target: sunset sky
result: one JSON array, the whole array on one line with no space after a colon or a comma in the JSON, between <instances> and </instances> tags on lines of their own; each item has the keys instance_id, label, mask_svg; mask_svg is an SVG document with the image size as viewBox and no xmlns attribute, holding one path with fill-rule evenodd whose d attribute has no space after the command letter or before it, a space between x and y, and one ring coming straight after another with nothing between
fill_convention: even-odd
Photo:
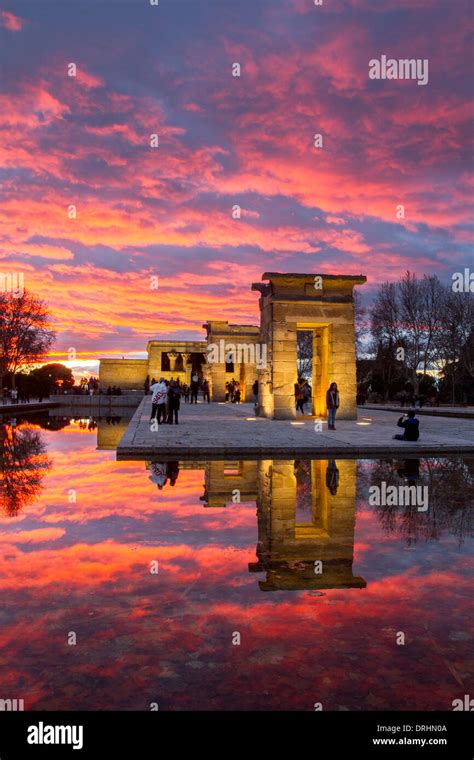
<instances>
[{"instance_id":1,"label":"sunset sky","mask_svg":"<svg viewBox=\"0 0 474 760\"><path fill-rule=\"evenodd\" d=\"M258 297L249 288L265 271L366 274L366 299L380 282L398 277L408 268L419 274L437 273L444 282L472 263L470 105L472 6L469 0L325 0L321 7L308 0L161 0L156 8L146 0L0 1L0 272L25 272L25 285L49 303L58 337L53 358L63 360L71 346L78 352L80 363L116 355L139 356L151 337L203 338L202 322L210 318L258 324ZM369 60L382 57L429 59L429 82L425 87L412 80L369 80ZM314 147L314 134L323 134L323 148ZM241 206L241 219L232 219L232 207ZM232 64L240 63L241 77L232 76ZM68 218L69 205L76 205L77 219ZM159 147L150 147L151 134L159 135ZM159 289L150 289L151 277L159 277ZM396 218L399 204L405 207L405 219ZM67 76L70 63L77 66L77 76Z\"/></svg>"}]
</instances>

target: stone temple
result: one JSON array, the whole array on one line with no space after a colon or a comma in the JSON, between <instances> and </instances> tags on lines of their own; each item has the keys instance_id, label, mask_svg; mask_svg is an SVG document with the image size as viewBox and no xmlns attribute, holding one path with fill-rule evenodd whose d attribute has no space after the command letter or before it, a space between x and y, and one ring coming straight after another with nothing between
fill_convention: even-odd
<instances>
[{"instance_id":1,"label":"stone temple","mask_svg":"<svg viewBox=\"0 0 474 760\"><path fill-rule=\"evenodd\" d=\"M142 360L116 359L101 359L99 375L101 386L118 385L124 390L142 390L147 377L174 379L189 383L193 372L209 382L212 401L224 401L226 382L236 378L240 383L242 401L251 401L254 379L259 381L258 413L262 416L278 419L292 419L296 417L294 387L298 377L297 358L297 337L299 331L310 335L312 344L311 364L312 414L318 418L326 415L326 391L332 381L337 383L340 394L339 419L356 419L356 373L353 287L366 282L366 277L334 274L298 274L269 272L262 275L262 282L253 284L251 289L260 293L260 326L230 324L226 321L210 321L205 323L206 339L201 341L150 340L147 346L147 358Z\"/></svg>"}]
</instances>

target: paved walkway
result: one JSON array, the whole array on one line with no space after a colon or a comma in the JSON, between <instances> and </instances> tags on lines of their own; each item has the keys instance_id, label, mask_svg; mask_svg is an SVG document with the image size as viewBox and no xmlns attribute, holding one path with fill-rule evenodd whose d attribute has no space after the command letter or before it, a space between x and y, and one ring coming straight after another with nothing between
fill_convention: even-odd
<instances>
[{"instance_id":1,"label":"paved walkway","mask_svg":"<svg viewBox=\"0 0 474 760\"><path fill-rule=\"evenodd\" d=\"M337 421L335 431L328 431L326 421L322 426L322 432L316 431L314 418L300 418L295 421L278 421L255 417L252 404L235 405L218 403L191 405L181 404L179 425L160 425L156 431L150 430L151 397L147 397L140 404L117 448L117 459L145 459L180 460L201 458L214 459L289 458L298 455L317 457L335 456L349 458L356 456L469 454L474 456L474 420L424 417L421 422L421 436L418 442L411 443L393 440L392 436L397 432L396 417L389 411L359 411L359 421Z\"/></svg>"}]
</instances>

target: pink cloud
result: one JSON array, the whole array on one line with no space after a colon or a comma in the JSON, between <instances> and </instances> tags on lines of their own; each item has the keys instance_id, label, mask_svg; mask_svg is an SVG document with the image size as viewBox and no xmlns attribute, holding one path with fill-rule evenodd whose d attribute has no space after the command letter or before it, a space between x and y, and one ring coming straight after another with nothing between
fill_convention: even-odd
<instances>
[{"instance_id":1,"label":"pink cloud","mask_svg":"<svg viewBox=\"0 0 474 760\"><path fill-rule=\"evenodd\" d=\"M0 11L0 27L1 27L10 31L19 32L23 27L24 23L22 19L16 16L12 13L8 11Z\"/></svg>"}]
</instances>

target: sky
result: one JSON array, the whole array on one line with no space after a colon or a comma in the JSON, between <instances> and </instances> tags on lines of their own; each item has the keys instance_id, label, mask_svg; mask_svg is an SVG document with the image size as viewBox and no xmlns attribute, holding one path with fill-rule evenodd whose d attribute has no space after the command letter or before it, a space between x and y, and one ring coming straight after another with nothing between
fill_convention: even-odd
<instances>
[{"instance_id":1,"label":"sky","mask_svg":"<svg viewBox=\"0 0 474 760\"><path fill-rule=\"evenodd\" d=\"M73 367L96 367L99 356L141 356L150 338L203 339L202 323L211 318L258 325L258 295L249 288L265 271L366 274L365 299L370 299L380 282L397 279L408 269L420 275L436 273L444 283L472 263L472 141L472 55L470 45L473 12L470 0L324 0L320 7L311 0L162 0L155 7L147 0L7 0L0 2L0 272L24 272L25 286L47 302L58 336L51 359L64 361L72 347L78 355ZM368 61L382 57L428 60L430 78L425 86L412 79L370 79ZM315 134L322 134L322 147L315 147Z\"/></svg>"}]
</instances>

